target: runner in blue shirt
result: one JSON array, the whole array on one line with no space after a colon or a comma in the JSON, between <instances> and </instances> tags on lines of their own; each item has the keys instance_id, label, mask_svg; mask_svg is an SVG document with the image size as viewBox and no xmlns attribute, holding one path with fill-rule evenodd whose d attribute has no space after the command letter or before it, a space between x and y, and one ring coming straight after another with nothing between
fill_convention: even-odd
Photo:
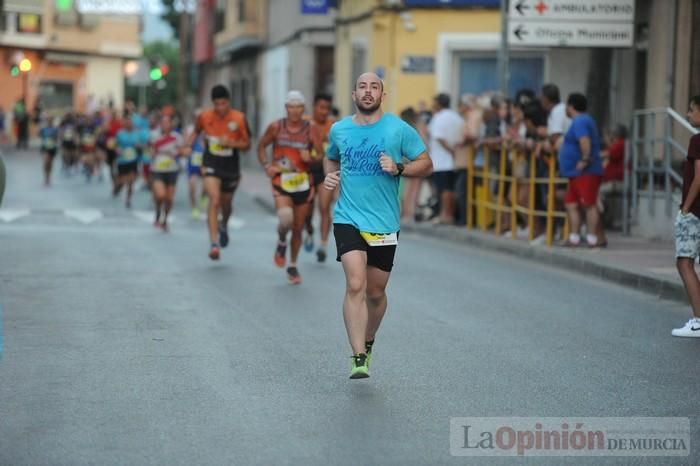
<instances>
[{"instance_id":1,"label":"runner in blue shirt","mask_svg":"<svg viewBox=\"0 0 700 466\"><path fill-rule=\"evenodd\" d=\"M385 95L383 81L375 73L364 73L357 80L352 96L358 112L334 124L331 129L325 164L327 176L324 181L325 188L331 190L340 185L340 195L334 211L334 233L337 250L337 260L342 262L346 278L346 289L343 310L346 329L353 352L350 379L369 378L369 368L375 336L387 307L386 288L393 265L400 224L399 184L400 176L425 177L432 173L432 162L418 133L411 126L392 114L383 113L380 106Z\"/></svg>"},{"instance_id":2,"label":"runner in blue shirt","mask_svg":"<svg viewBox=\"0 0 700 466\"><path fill-rule=\"evenodd\" d=\"M142 142L141 131L135 128L131 119L127 117L123 120L124 127L118 131L116 137L117 151L118 155L116 160L118 173L117 183L114 194L116 198L122 186L127 185L126 204L127 209L131 207L131 200L133 192L133 185L136 179L138 171L139 153Z\"/></svg>"},{"instance_id":3,"label":"runner in blue shirt","mask_svg":"<svg viewBox=\"0 0 700 466\"><path fill-rule=\"evenodd\" d=\"M53 161L57 152L58 136L58 129L57 125L60 120L54 120L50 117L46 119L46 125L40 129L39 134L41 141L41 151L43 159L44 182L45 186L50 186L50 178L52 169Z\"/></svg>"},{"instance_id":4,"label":"runner in blue shirt","mask_svg":"<svg viewBox=\"0 0 700 466\"><path fill-rule=\"evenodd\" d=\"M202 143L201 137L197 137L192 145L192 149L188 161L188 175L189 197L192 210L191 214L193 219L199 219L201 215L200 209L206 209L206 196L202 188L198 189L201 183L201 168L203 159L204 147ZM199 190L201 194L198 201L197 191Z\"/></svg>"}]
</instances>

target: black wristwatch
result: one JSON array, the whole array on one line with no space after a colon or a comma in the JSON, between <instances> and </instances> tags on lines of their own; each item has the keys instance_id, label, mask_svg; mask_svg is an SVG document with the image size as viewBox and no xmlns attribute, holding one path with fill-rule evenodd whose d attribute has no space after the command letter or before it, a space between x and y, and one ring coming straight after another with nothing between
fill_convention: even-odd
<instances>
[{"instance_id":1,"label":"black wristwatch","mask_svg":"<svg viewBox=\"0 0 700 466\"><path fill-rule=\"evenodd\" d=\"M401 176L405 168L404 164L400 163L396 163L397 171L398 171L396 175L393 175L397 177Z\"/></svg>"}]
</instances>

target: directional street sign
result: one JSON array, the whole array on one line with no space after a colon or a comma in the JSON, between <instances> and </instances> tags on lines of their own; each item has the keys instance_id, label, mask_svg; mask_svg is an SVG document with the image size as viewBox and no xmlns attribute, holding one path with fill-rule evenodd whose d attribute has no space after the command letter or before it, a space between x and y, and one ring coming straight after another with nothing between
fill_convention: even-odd
<instances>
[{"instance_id":1,"label":"directional street sign","mask_svg":"<svg viewBox=\"0 0 700 466\"><path fill-rule=\"evenodd\" d=\"M635 0L511 0L509 13L508 41L510 46L539 47L632 47L634 40L634 18Z\"/></svg>"},{"instance_id":2,"label":"directional street sign","mask_svg":"<svg viewBox=\"0 0 700 466\"><path fill-rule=\"evenodd\" d=\"M509 15L511 20L520 20L524 19L541 20L603 21L617 21L634 22L635 0L511 0Z\"/></svg>"},{"instance_id":3,"label":"directional street sign","mask_svg":"<svg viewBox=\"0 0 700 466\"><path fill-rule=\"evenodd\" d=\"M566 47L631 47L633 43L633 23L618 23L578 22L574 23L564 22L545 22L523 21L521 22L509 22L509 41L510 45Z\"/></svg>"}]
</instances>

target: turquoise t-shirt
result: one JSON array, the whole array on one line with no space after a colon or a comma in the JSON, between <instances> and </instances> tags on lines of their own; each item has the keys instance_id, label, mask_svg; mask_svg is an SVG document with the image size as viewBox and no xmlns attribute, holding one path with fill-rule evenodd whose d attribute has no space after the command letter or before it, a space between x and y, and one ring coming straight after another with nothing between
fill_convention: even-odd
<instances>
[{"instance_id":1,"label":"turquoise t-shirt","mask_svg":"<svg viewBox=\"0 0 700 466\"><path fill-rule=\"evenodd\" d=\"M140 150L140 154L142 163L147 164L151 164L152 158L150 152L149 145L151 134L151 132L148 128L144 129L142 127L139 131L140 139L139 137Z\"/></svg>"},{"instance_id":2,"label":"turquoise t-shirt","mask_svg":"<svg viewBox=\"0 0 700 466\"><path fill-rule=\"evenodd\" d=\"M404 158L414 160L427 149L416 130L395 115L384 113L378 121L369 125L356 125L350 115L332 125L329 136L329 144L326 154L329 160L340 161L340 195L334 211L334 223L349 224L362 231L374 233L392 233L400 230L399 178L383 172L379 161L382 151L398 163Z\"/></svg>"},{"instance_id":3,"label":"turquoise t-shirt","mask_svg":"<svg viewBox=\"0 0 700 466\"><path fill-rule=\"evenodd\" d=\"M118 151L117 164L119 165L139 162L139 158L138 147L141 141L140 132L135 129L128 131L125 129L120 129L116 136L116 139Z\"/></svg>"}]
</instances>

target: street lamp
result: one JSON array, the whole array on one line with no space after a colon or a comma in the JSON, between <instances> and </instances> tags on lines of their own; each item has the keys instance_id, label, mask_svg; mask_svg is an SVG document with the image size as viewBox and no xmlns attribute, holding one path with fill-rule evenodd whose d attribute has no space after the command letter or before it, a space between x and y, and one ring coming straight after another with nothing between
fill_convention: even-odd
<instances>
[{"instance_id":1,"label":"street lamp","mask_svg":"<svg viewBox=\"0 0 700 466\"><path fill-rule=\"evenodd\" d=\"M25 58L20 61L19 66L19 71L26 73L30 71L32 67L32 63L31 62L28 58Z\"/></svg>"}]
</instances>

